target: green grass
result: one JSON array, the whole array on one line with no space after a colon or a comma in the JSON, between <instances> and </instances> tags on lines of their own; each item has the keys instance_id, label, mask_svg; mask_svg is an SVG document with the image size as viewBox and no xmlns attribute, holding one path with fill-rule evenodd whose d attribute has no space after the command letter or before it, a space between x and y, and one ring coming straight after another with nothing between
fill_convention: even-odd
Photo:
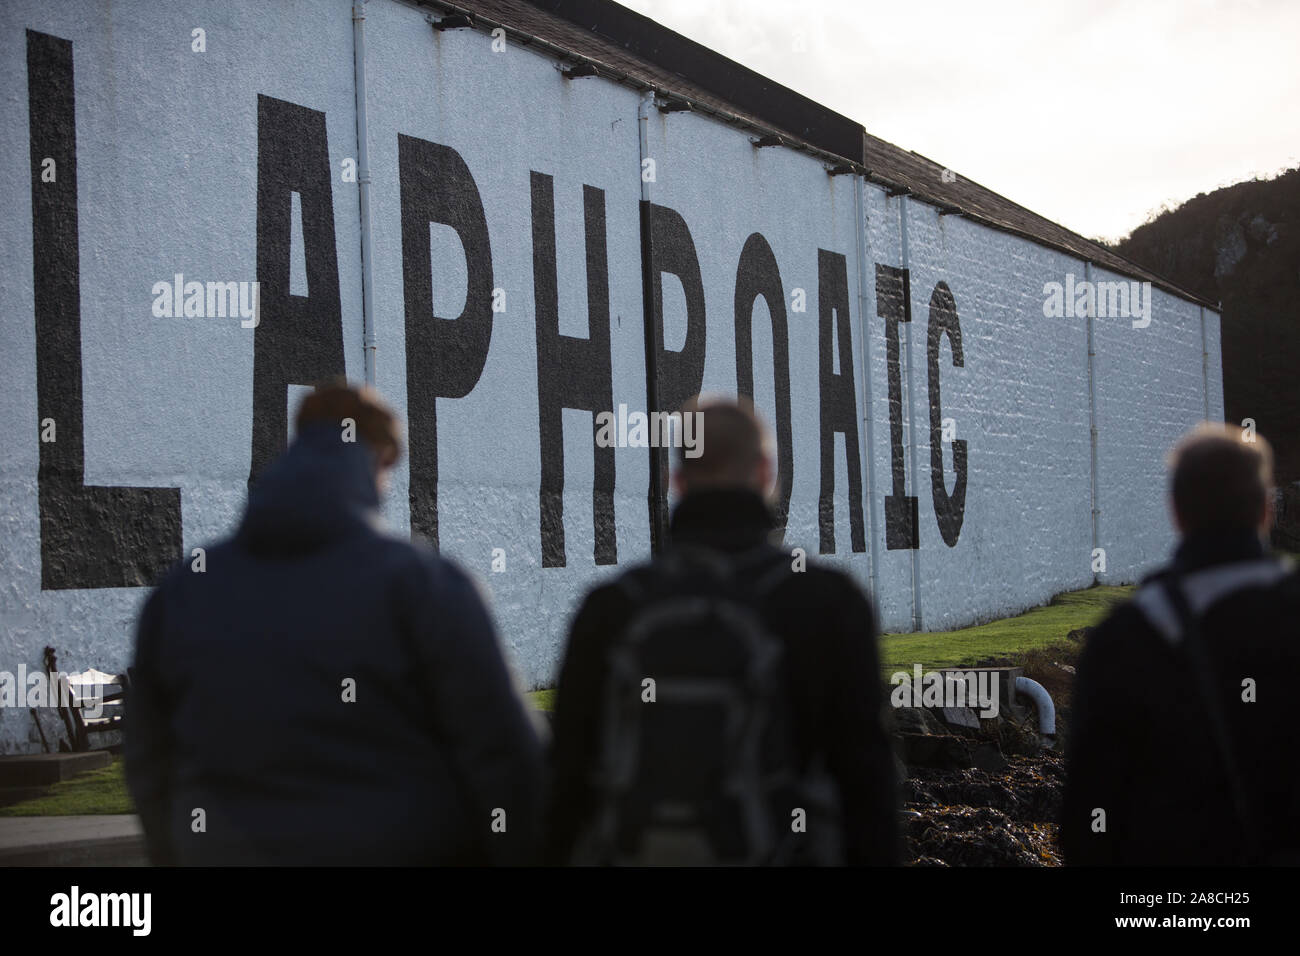
<instances>
[{"instance_id":1,"label":"green grass","mask_svg":"<svg viewBox=\"0 0 1300 956\"><path fill-rule=\"evenodd\" d=\"M0 807L0 817L37 816L58 816L92 814L127 814L135 812L126 788L122 758L116 755L111 766L79 775L74 779L54 784L46 795L5 807Z\"/></svg>"},{"instance_id":2,"label":"green grass","mask_svg":"<svg viewBox=\"0 0 1300 956\"><path fill-rule=\"evenodd\" d=\"M526 696L531 706L540 711L547 712L553 712L556 695L556 689L543 689L528 693Z\"/></svg>"},{"instance_id":3,"label":"green grass","mask_svg":"<svg viewBox=\"0 0 1300 956\"><path fill-rule=\"evenodd\" d=\"M1016 616L952 631L884 635L881 640L882 669L885 676L899 670L909 671L918 662L926 669L948 666L972 665L987 659L1014 657L1062 643L1070 631L1099 623L1114 605L1131 595L1133 587L1099 586L1058 595L1047 605ZM47 795L0 809L0 816L28 816L133 813L133 809L126 789L121 758L116 756L111 766L55 785ZM526 695L531 706L543 711L553 710L557 691L545 688Z\"/></svg>"},{"instance_id":4,"label":"green grass","mask_svg":"<svg viewBox=\"0 0 1300 956\"><path fill-rule=\"evenodd\" d=\"M950 631L882 635L881 642L882 671L887 676L898 670L910 670L917 662L925 668L971 665L987 659L1010 657L1062 643L1070 631L1098 624L1116 604L1126 600L1134 590L1133 586L1098 586L1057 595L1046 605L1013 617ZM533 706L542 711L553 711L556 692L553 688L531 692L528 697Z\"/></svg>"},{"instance_id":5,"label":"green grass","mask_svg":"<svg viewBox=\"0 0 1300 956\"><path fill-rule=\"evenodd\" d=\"M884 635L881 640L882 670L888 675L900 670L910 671L915 663L927 668L972 665L989 658L1001 658L1045 647L1061 641L1074 629L1097 625L1116 604L1128 598L1135 589L1131 586L1098 586L1057 595L1048 605L1030 610L1020 615L951 631Z\"/></svg>"}]
</instances>

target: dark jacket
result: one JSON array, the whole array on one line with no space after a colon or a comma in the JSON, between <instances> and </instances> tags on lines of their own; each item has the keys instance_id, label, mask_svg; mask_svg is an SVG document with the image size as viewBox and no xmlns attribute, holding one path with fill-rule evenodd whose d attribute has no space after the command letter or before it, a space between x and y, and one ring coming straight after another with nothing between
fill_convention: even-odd
<instances>
[{"instance_id":1,"label":"dark jacket","mask_svg":"<svg viewBox=\"0 0 1300 956\"><path fill-rule=\"evenodd\" d=\"M536 849L541 765L540 746L503 662L484 603L466 575L427 548L382 533L370 454L365 444L342 442L338 428L314 425L305 431L252 489L245 517L235 537L208 550L201 574L190 557L174 568L146 602L139 624L125 744L127 776L155 862L180 864L409 864L526 862ZM505 809L505 833L492 832L493 812Z\"/></svg>"},{"instance_id":2,"label":"dark jacket","mask_svg":"<svg viewBox=\"0 0 1300 956\"><path fill-rule=\"evenodd\" d=\"M794 742L802 762L820 754L837 787L844 818L846 860L852 864L892 864L898 862L896 782L893 762L882 720L882 699L874 611L857 585L843 573L810 563L805 572L792 574L770 591L759 609L770 631L783 641ZM608 649L631 620L633 604L623 590L611 584L592 591L574 620L558 688L554 717L553 786L547 818L546 859L555 864L568 860L580 832L589 823L595 796L589 782L597 758ZM769 543L773 525L771 515L759 496L746 491L712 490L687 495L673 514L672 541L736 554L766 547L778 561L783 553ZM653 565L630 573L655 573Z\"/></svg>"},{"instance_id":3,"label":"dark jacket","mask_svg":"<svg viewBox=\"0 0 1300 956\"><path fill-rule=\"evenodd\" d=\"M1258 862L1285 847L1300 848L1300 778L1294 764L1300 745L1293 680L1300 667L1300 578L1266 553L1257 536L1248 533L1193 536L1180 545L1170 566L1143 582L1134 599L1114 612L1090 637L1077 669L1061 835L1067 863L1089 865L1232 865ZM1264 846L1253 860L1225 765L1215 744L1211 713L1201 693L1185 630L1164 587L1167 580L1178 580L1199 622L1205 665L1245 798L1246 816ZM1105 810L1105 832L1096 832L1093 824L1096 810ZM1254 702L1248 700L1249 681L1254 681Z\"/></svg>"}]
</instances>

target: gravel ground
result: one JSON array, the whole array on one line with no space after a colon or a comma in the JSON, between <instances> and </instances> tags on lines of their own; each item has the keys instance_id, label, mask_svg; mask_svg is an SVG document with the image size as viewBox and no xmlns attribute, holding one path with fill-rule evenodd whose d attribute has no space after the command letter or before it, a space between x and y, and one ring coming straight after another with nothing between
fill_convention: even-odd
<instances>
[{"instance_id":1,"label":"gravel ground","mask_svg":"<svg viewBox=\"0 0 1300 956\"><path fill-rule=\"evenodd\" d=\"M1065 771L1064 756L1057 751L1044 751L1033 757L1008 757L1006 770L991 772L974 769L948 770L910 768L908 778L903 782L905 857L912 865L939 866L1057 866L1062 863L1056 843L1056 821L1060 813Z\"/></svg>"}]
</instances>

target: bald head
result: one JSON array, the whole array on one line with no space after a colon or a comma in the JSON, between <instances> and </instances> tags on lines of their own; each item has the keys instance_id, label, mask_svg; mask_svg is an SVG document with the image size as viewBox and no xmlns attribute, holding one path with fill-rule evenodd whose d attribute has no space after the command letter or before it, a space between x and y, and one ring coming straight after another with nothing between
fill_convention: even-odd
<instances>
[{"instance_id":1,"label":"bald head","mask_svg":"<svg viewBox=\"0 0 1300 956\"><path fill-rule=\"evenodd\" d=\"M697 397L683 405L682 416L695 416L696 446L689 455L684 445L678 449L678 466L673 479L680 494L711 488L745 488L764 496L769 493L772 482L772 462L769 437L766 428L747 399Z\"/></svg>"},{"instance_id":2,"label":"bald head","mask_svg":"<svg viewBox=\"0 0 1300 956\"><path fill-rule=\"evenodd\" d=\"M1272 448L1262 436L1245 433L1240 427L1222 424L1203 423L1179 441L1170 455L1172 507L1179 530L1185 535L1206 531L1230 531L1251 530L1264 535L1272 521Z\"/></svg>"}]
</instances>

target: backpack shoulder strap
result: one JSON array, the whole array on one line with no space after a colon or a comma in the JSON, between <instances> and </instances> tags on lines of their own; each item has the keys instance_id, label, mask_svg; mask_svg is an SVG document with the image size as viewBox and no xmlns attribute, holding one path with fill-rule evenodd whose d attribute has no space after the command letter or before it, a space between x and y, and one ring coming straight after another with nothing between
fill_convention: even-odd
<instances>
[{"instance_id":1,"label":"backpack shoulder strap","mask_svg":"<svg viewBox=\"0 0 1300 956\"><path fill-rule=\"evenodd\" d=\"M1242 830L1249 863L1260 862L1259 843L1246 795L1243 778L1236 759L1219 699L1214 687L1212 668L1201 630L1199 616L1192 609L1179 576L1170 574L1158 583L1181 626L1183 650L1189 662L1197 690L1209 722L1214 748L1227 777L1235 813Z\"/></svg>"}]
</instances>

